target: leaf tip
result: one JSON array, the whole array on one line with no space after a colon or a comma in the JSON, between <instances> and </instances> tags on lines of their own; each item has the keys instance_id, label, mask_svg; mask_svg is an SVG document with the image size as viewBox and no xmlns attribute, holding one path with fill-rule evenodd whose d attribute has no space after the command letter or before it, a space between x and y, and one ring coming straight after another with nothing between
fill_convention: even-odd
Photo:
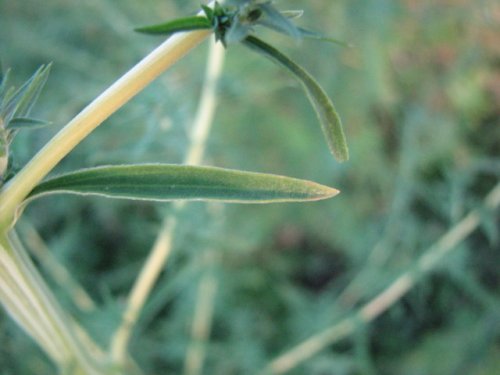
<instances>
[{"instance_id":1,"label":"leaf tip","mask_svg":"<svg viewBox=\"0 0 500 375\"><path fill-rule=\"evenodd\" d=\"M324 199L329 199L334 197L338 195L341 191L339 190L334 188L328 187L328 189L325 193Z\"/></svg>"},{"instance_id":2,"label":"leaf tip","mask_svg":"<svg viewBox=\"0 0 500 375\"><path fill-rule=\"evenodd\" d=\"M333 153L333 154L335 158L338 162L345 162L349 160L349 152L347 147L343 147L343 148L334 150Z\"/></svg>"},{"instance_id":3,"label":"leaf tip","mask_svg":"<svg viewBox=\"0 0 500 375\"><path fill-rule=\"evenodd\" d=\"M310 197L309 201L317 201L329 199L334 197L336 196L341 192L338 189L324 185L319 184L312 182L310 183L314 185L314 192Z\"/></svg>"}]
</instances>

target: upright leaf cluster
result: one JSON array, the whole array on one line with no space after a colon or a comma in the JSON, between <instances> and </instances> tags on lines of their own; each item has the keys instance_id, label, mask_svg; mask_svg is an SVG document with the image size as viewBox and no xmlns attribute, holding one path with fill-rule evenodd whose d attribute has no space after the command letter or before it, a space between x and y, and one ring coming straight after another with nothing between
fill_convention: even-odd
<instances>
[{"instance_id":1,"label":"upright leaf cluster","mask_svg":"<svg viewBox=\"0 0 500 375\"><path fill-rule=\"evenodd\" d=\"M31 111L39 96L48 77L50 70L50 65L46 65L40 67L22 86L17 89L8 85L10 71L8 69L4 75L0 68L0 186L9 176L9 147L14 137L19 130L25 128L32 128L47 125L47 122L37 119L29 117Z\"/></svg>"}]
</instances>

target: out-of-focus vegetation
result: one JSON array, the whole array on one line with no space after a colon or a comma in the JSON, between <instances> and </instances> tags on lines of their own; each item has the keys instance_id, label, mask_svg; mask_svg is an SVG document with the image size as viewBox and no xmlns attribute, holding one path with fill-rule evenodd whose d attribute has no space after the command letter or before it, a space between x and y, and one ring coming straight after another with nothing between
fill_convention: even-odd
<instances>
[{"instance_id":1,"label":"out-of-focus vegetation","mask_svg":"<svg viewBox=\"0 0 500 375\"><path fill-rule=\"evenodd\" d=\"M210 139L206 164L307 178L342 190L342 194L328 202L258 206L191 204L180 215L172 257L143 313L132 342L131 353L146 374L181 373L188 344L200 277L210 271L217 282L213 328L207 350L204 374L254 374L281 353L353 313L358 306L374 297L415 262L422 252L482 201L500 177L500 5L494 0L417 1L361 0L307 1L279 1L280 8L300 8L306 11L300 23L352 44L351 49L305 40L299 46L284 37L269 34L270 39L314 74L334 100L344 122L351 152L350 162L336 164L325 145L315 115L294 80L276 66L238 45L230 47L220 90L218 112ZM484 375L500 373L500 246L498 213L485 212L481 227L383 316L292 370L291 374L465 374ZM14 68L13 80L20 82L40 65L53 61L51 76L36 108L36 116L54 122L53 129L20 134L14 145L14 163L21 166L72 116L162 40L134 33L132 28L189 14L199 5L197 1L25 0L0 0L0 56L3 66ZM19 227L34 248L41 248L29 227L37 228L52 253L90 293L97 307L84 310L73 303L64 285L59 285L51 270L40 266L61 301L105 348L118 323L129 290L149 250L164 215L173 209L168 205L123 202L87 197L47 197L29 206ZM126 162L181 162L203 78L206 48L201 46L109 120L62 162L58 170ZM54 374L54 369L41 352L4 313L0 317L0 369L2 374Z\"/></svg>"}]
</instances>

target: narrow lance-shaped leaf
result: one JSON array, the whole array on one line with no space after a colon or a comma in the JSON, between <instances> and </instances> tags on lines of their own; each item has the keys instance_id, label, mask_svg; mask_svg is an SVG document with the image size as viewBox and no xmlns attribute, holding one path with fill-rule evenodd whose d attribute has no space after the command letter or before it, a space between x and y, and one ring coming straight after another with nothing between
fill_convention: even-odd
<instances>
[{"instance_id":1,"label":"narrow lance-shaped leaf","mask_svg":"<svg viewBox=\"0 0 500 375\"><path fill-rule=\"evenodd\" d=\"M224 169L220 168L162 164L147 164L142 165L107 166L86 169L55 177L39 184L27 198L31 199L48 194L59 193L87 194L98 195L106 197L156 201L167 201L179 199L188 200L215 200L227 202L246 203L261 203L303 201L311 201L329 198L337 194L338 190L312 182L288 177L266 174Z\"/></svg>"},{"instance_id":2,"label":"narrow lance-shaped leaf","mask_svg":"<svg viewBox=\"0 0 500 375\"><path fill-rule=\"evenodd\" d=\"M136 28L135 31L143 33L159 35L169 35L178 32L212 28L210 20L203 16L194 16L192 17L181 18L175 20L160 24Z\"/></svg>"},{"instance_id":3,"label":"narrow lance-shaped leaf","mask_svg":"<svg viewBox=\"0 0 500 375\"><path fill-rule=\"evenodd\" d=\"M209 6L202 4L201 3L201 7L206 16L209 21L213 20L214 16L214 10Z\"/></svg>"},{"instance_id":4,"label":"narrow lance-shaped leaf","mask_svg":"<svg viewBox=\"0 0 500 375\"><path fill-rule=\"evenodd\" d=\"M52 123L50 122L38 119L25 117L21 117L17 118L11 119L6 128L9 129L15 130L22 129L31 129L43 127L51 125Z\"/></svg>"},{"instance_id":5,"label":"narrow lance-shaped leaf","mask_svg":"<svg viewBox=\"0 0 500 375\"><path fill-rule=\"evenodd\" d=\"M303 28L299 27L298 29L302 37L313 39L321 41L326 42L337 44L344 47L352 47L351 44L345 42L331 37L326 36L321 33Z\"/></svg>"},{"instance_id":6,"label":"narrow lance-shaped leaf","mask_svg":"<svg viewBox=\"0 0 500 375\"><path fill-rule=\"evenodd\" d=\"M287 10L279 12L285 17L289 19L295 19L299 18L303 16L304 12L303 10Z\"/></svg>"},{"instance_id":7,"label":"narrow lance-shaped leaf","mask_svg":"<svg viewBox=\"0 0 500 375\"><path fill-rule=\"evenodd\" d=\"M331 151L338 161L344 161L348 160L348 149L340 118L333 104L328 96L325 92L312 76L300 66L271 46L256 37L248 36L243 42L249 47L261 53L267 57L283 66L297 77L302 84L318 116L329 147Z\"/></svg>"}]
</instances>

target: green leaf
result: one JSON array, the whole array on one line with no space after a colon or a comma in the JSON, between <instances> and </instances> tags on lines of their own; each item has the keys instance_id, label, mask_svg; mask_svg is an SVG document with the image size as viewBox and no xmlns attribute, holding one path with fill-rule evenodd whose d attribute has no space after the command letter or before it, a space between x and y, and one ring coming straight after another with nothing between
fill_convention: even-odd
<instances>
[{"instance_id":1,"label":"green leaf","mask_svg":"<svg viewBox=\"0 0 500 375\"><path fill-rule=\"evenodd\" d=\"M206 18L210 21L212 21L214 17L214 11L211 7L202 4L201 7L206 16Z\"/></svg>"},{"instance_id":2,"label":"green leaf","mask_svg":"<svg viewBox=\"0 0 500 375\"><path fill-rule=\"evenodd\" d=\"M3 68L1 62L0 63L0 96L2 92L6 81L7 81L7 77L9 70L7 70L4 74Z\"/></svg>"},{"instance_id":3,"label":"green leaf","mask_svg":"<svg viewBox=\"0 0 500 375\"><path fill-rule=\"evenodd\" d=\"M194 16L190 17L182 18L160 24L136 28L135 31L148 34L161 35L169 35L178 32L213 28L210 20L205 17L201 16Z\"/></svg>"},{"instance_id":4,"label":"green leaf","mask_svg":"<svg viewBox=\"0 0 500 375\"><path fill-rule=\"evenodd\" d=\"M224 45L228 44L232 44L243 41L253 29L251 25L247 24L242 24L239 19L240 18L235 18L231 26L227 31L223 38L221 38Z\"/></svg>"},{"instance_id":5,"label":"green leaf","mask_svg":"<svg viewBox=\"0 0 500 375\"><path fill-rule=\"evenodd\" d=\"M10 75L10 71L7 71L3 82L1 86L0 87L0 116L4 116L6 112L5 108L7 104L10 100L16 91L14 87L11 87L7 88L7 85L8 79Z\"/></svg>"},{"instance_id":6,"label":"green leaf","mask_svg":"<svg viewBox=\"0 0 500 375\"><path fill-rule=\"evenodd\" d=\"M280 11L281 14L285 17L289 19L297 19L303 16L304 12L303 10L286 10L284 11Z\"/></svg>"},{"instance_id":7,"label":"green leaf","mask_svg":"<svg viewBox=\"0 0 500 375\"><path fill-rule=\"evenodd\" d=\"M51 125L53 123L38 119L21 117L22 118L15 118L9 121L9 122L6 127L8 129L31 129L43 127Z\"/></svg>"},{"instance_id":8,"label":"green leaf","mask_svg":"<svg viewBox=\"0 0 500 375\"><path fill-rule=\"evenodd\" d=\"M283 33L292 37L295 39L301 39L301 34L300 32L293 22L279 11L275 9L272 5L268 4L263 4L258 7L260 8L264 14L263 18L259 19L257 23L263 26L268 27L276 31Z\"/></svg>"},{"instance_id":9,"label":"green leaf","mask_svg":"<svg viewBox=\"0 0 500 375\"><path fill-rule=\"evenodd\" d=\"M348 43L341 41L337 39L326 36L321 33L303 28L298 27L298 29L302 37L308 38L311 39L315 39L321 41L332 43L340 45L344 47L352 47L352 45Z\"/></svg>"},{"instance_id":10,"label":"green leaf","mask_svg":"<svg viewBox=\"0 0 500 375\"><path fill-rule=\"evenodd\" d=\"M29 114L46 82L50 72L51 64L40 67L29 80L24 83L15 93L11 94L9 89L6 94L7 99L4 105L2 105L0 116L3 117L6 122L10 121L10 119L18 117L25 117Z\"/></svg>"},{"instance_id":11,"label":"green leaf","mask_svg":"<svg viewBox=\"0 0 500 375\"><path fill-rule=\"evenodd\" d=\"M283 66L293 74L302 84L316 112L321 124L326 140L331 151L338 161L345 161L349 158L347 145L340 117L336 111L334 106L327 94L310 74L305 70L273 47L261 40L253 36L249 36L242 42L252 49L261 53L275 62Z\"/></svg>"},{"instance_id":12,"label":"green leaf","mask_svg":"<svg viewBox=\"0 0 500 375\"><path fill-rule=\"evenodd\" d=\"M241 7L251 5L257 5L271 2L271 0L225 0L223 5Z\"/></svg>"},{"instance_id":13,"label":"green leaf","mask_svg":"<svg viewBox=\"0 0 500 375\"><path fill-rule=\"evenodd\" d=\"M188 200L215 200L227 202L248 203L261 203L303 201L311 201L329 198L337 194L337 190L313 182L275 175L239 171L210 167L202 167L182 165L156 164L140 165L107 166L92 168L78 171L55 177L39 184L31 193L27 199L32 199L43 195L57 193L89 194L115 198L157 201L167 201L179 199Z\"/></svg>"}]
</instances>

